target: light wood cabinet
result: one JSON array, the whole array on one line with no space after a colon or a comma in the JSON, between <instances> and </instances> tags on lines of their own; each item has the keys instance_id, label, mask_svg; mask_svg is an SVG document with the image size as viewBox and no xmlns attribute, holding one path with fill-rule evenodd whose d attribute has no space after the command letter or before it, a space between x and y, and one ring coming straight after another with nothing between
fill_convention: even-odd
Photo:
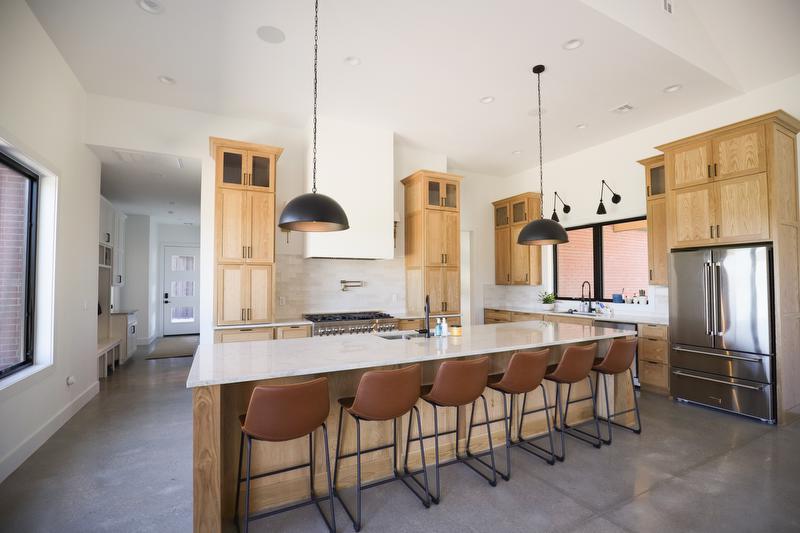
<instances>
[{"instance_id":1,"label":"light wood cabinet","mask_svg":"<svg viewBox=\"0 0 800 533\"><path fill-rule=\"evenodd\" d=\"M275 339L284 339L305 338L311 336L311 327L306 325L296 325L292 326L280 326L276 327L275 332Z\"/></svg>"},{"instance_id":2,"label":"light wood cabinet","mask_svg":"<svg viewBox=\"0 0 800 533\"><path fill-rule=\"evenodd\" d=\"M547 320L553 322L563 324L573 324L587 326L592 326L594 322L593 318L585 317L570 316L558 315L547 315Z\"/></svg>"},{"instance_id":3,"label":"light wood cabinet","mask_svg":"<svg viewBox=\"0 0 800 533\"><path fill-rule=\"evenodd\" d=\"M715 225L715 240L720 243L730 243L765 240L769 238L769 212L767 176L765 172L758 174L729 179L715 183L717 205Z\"/></svg>"},{"instance_id":4,"label":"light wood cabinet","mask_svg":"<svg viewBox=\"0 0 800 533\"><path fill-rule=\"evenodd\" d=\"M269 323L273 317L275 241L275 195L276 163L283 149L274 147L211 137L210 151L216 162L215 249L217 276L215 297L216 321L218 325Z\"/></svg>"},{"instance_id":5,"label":"light wood cabinet","mask_svg":"<svg viewBox=\"0 0 800 533\"><path fill-rule=\"evenodd\" d=\"M711 179L711 144L709 140L704 139L697 141L689 142L666 153L666 170L670 187L674 189L708 183Z\"/></svg>"},{"instance_id":6,"label":"light wood cabinet","mask_svg":"<svg viewBox=\"0 0 800 533\"><path fill-rule=\"evenodd\" d=\"M265 328L251 328L229 329L219 330L215 331L215 343L243 342L250 341L258 341L273 340L275 337L274 329L270 327Z\"/></svg>"},{"instance_id":7,"label":"light wood cabinet","mask_svg":"<svg viewBox=\"0 0 800 533\"><path fill-rule=\"evenodd\" d=\"M713 154L714 161L712 170L715 179L726 179L764 172L767 170L766 165L765 138L763 123L751 126L737 128L725 133L717 135L712 138Z\"/></svg>"},{"instance_id":8,"label":"light wood cabinet","mask_svg":"<svg viewBox=\"0 0 800 533\"><path fill-rule=\"evenodd\" d=\"M405 190L405 213L406 233L405 252L407 309L409 313L423 314L426 294L430 299L432 313L458 312L460 308L460 196L460 176L438 172L420 170L402 180Z\"/></svg>"},{"instance_id":9,"label":"light wood cabinet","mask_svg":"<svg viewBox=\"0 0 800 533\"><path fill-rule=\"evenodd\" d=\"M713 235L715 218L714 213L715 204L713 183L675 190L669 193L668 206L668 220L673 223L668 227L672 233L671 241L674 247L685 247L698 246L713 243L714 239Z\"/></svg>"},{"instance_id":10,"label":"light wood cabinet","mask_svg":"<svg viewBox=\"0 0 800 533\"><path fill-rule=\"evenodd\" d=\"M518 312L515 311L511 313L511 322L532 321L543 320L544 316L540 313L536 313Z\"/></svg>"},{"instance_id":11,"label":"light wood cabinet","mask_svg":"<svg viewBox=\"0 0 800 533\"><path fill-rule=\"evenodd\" d=\"M495 223L495 283L499 285L541 285L541 248L537 246L530 246L517 244L517 239L522 229L531 221L540 217L540 195L535 193L525 193L493 202Z\"/></svg>"},{"instance_id":12,"label":"light wood cabinet","mask_svg":"<svg viewBox=\"0 0 800 533\"><path fill-rule=\"evenodd\" d=\"M505 311L486 308L484 311L484 323L487 324L512 322L512 311Z\"/></svg>"},{"instance_id":13,"label":"light wood cabinet","mask_svg":"<svg viewBox=\"0 0 800 533\"><path fill-rule=\"evenodd\" d=\"M495 229L495 283L498 285L507 285L511 283L511 228L508 226Z\"/></svg>"},{"instance_id":14,"label":"light wood cabinet","mask_svg":"<svg viewBox=\"0 0 800 533\"><path fill-rule=\"evenodd\" d=\"M645 168L646 190L647 226L649 282L654 285L668 285L668 260L667 215L666 184L666 176L664 160L664 156L660 155L639 161Z\"/></svg>"}]
</instances>

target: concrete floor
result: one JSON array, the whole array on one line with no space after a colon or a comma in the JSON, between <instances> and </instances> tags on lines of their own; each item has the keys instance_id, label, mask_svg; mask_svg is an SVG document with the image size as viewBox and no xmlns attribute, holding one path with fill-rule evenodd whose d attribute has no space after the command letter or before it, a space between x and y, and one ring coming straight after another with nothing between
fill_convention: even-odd
<instances>
[{"instance_id":1,"label":"concrete floor","mask_svg":"<svg viewBox=\"0 0 800 533\"><path fill-rule=\"evenodd\" d=\"M542 531L589 532L650 531L800 531L800 422L779 429L706 409L674 403L661 397L644 394L641 400L644 431L640 436L621 431L615 432L613 445L598 450L570 438L566 463L549 466L519 450L513 451L513 478L493 488L461 464L443 469L443 503L425 510L403 484L393 483L364 492L364 531L491 532ZM191 532L191 394L184 386L191 358L144 361L142 352L102 384L100 393L0 486L0 531L29 532L148 531ZM315 509L310 507L251 524L251 531L326 531ZM352 531L352 525L337 502L338 531Z\"/></svg>"}]
</instances>

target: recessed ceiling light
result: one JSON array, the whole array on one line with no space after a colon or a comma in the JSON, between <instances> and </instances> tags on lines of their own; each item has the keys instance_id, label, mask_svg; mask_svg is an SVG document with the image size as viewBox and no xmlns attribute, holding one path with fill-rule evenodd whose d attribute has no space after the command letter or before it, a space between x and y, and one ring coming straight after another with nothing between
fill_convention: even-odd
<instances>
[{"instance_id":1,"label":"recessed ceiling light","mask_svg":"<svg viewBox=\"0 0 800 533\"><path fill-rule=\"evenodd\" d=\"M273 44L278 44L283 42L286 38L284 32L278 28L273 26L260 26L256 32L258 37L262 40L268 43Z\"/></svg>"},{"instance_id":2,"label":"recessed ceiling light","mask_svg":"<svg viewBox=\"0 0 800 533\"><path fill-rule=\"evenodd\" d=\"M481 98L480 99L479 101L484 104L489 104L494 102L495 98L492 96L485 96Z\"/></svg>"},{"instance_id":3,"label":"recessed ceiling light","mask_svg":"<svg viewBox=\"0 0 800 533\"><path fill-rule=\"evenodd\" d=\"M150 14L161 14L164 10L164 6L160 0L136 0L136 3L141 9Z\"/></svg>"},{"instance_id":4,"label":"recessed ceiling light","mask_svg":"<svg viewBox=\"0 0 800 533\"><path fill-rule=\"evenodd\" d=\"M679 91L683 88L681 84L675 84L666 87L662 90L666 93L674 93Z\"/></svg>"},{"instance_id":5,"label":"recessed ceiling light","mask_svg":"<svg viewBox=\"0 0 800 533\"><path fill-rule=\"evenodd\" d=\"M521 151L519 150L515 150L511 152L512 154L512 155L516 156L521 155Z\"/></svg>"},{"instance_id":6,"label":"recessed ceiling light","mask_svg":"<svg viewBox=\"0 0 800 533\"><path fill-rule=\"evenodd\" d=\"M357 57L353 56L349 56L344 59L345 63L346 63L351 66L359 66L361 63L361 59Z\"/></svg>"},{"instance_id":7,"label":"recessed ceiling light","mask_svg":"<svg viewBox=\"0 0 800 533\"><path fill-rule=\"evenodd\" d=\"M576 38L575 39L571 39L562 44L562 49L569 51L579 48L583 45L583 40Z\"/></svg>"},{"instance_id":8,"label":"recessed ceiling light","mask_svg":"<svg viewBox=\"0 0 800 533\"><path fill-rule=\"evenodd\" d=\"M158 80L162 83L166 85L173 85L177 82L176 81L175 79L169 76L164 75L158 76Z\"/></svg>"},{"instance_id":9,"label":"recessed ceiling light","mask_svg":"<svg viewBox=\"0 0 800 533\"><path fill-rule=\"evenodd\" d=\"M634 109L631 105L626 103L612 109L611 111L620 114L624 114L629 112L633 110Z\"/></svg>"},{"instance_id":10,"label":"recessed ceiling light","mask_svg":"<svg viewBox=\"0 0 800 533\"><path fill-rule=\"evenodd\" d=\"M585 129L589 126L585 123L580 123L576 125L577 130L578 129Z\"/></svg>"}]
</instances>

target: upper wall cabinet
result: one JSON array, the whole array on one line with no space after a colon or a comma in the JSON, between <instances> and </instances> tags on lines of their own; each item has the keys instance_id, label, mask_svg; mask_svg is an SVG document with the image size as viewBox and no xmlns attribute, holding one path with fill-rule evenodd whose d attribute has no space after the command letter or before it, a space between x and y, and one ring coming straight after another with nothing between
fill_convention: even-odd
<instances>
[{"instance_id":1,"label":"upper wall cabinet","mask_svg":"<svg viewBox=\"0 0 800 533\"><path fill-rule=\"evenodd\" d=\"M690 142L666 153L666 168L669 181L672 189L692 186L705 183L711 180L712 176L711 157L711 144L708 140L704 139L699 141Z\"/></svg>"},{"instance_id":2,"label":"upper wall cabinet","mask_svg":"<svg viewBox=\"0 0 800 533\"><path fill-rule=\"evenodd\" d=\"M668 285L668 255L666 201L666 175L663 155L653 157L638 162L644 166L645 172L647 203L647 228L648 250L649 282L654 285Z\"/></svg>"},{"instance_id":3,"label":"upper wall cabinet","mask_svg":"<svg viewBox=\"0 0 800 533\"><path fill-rule=\"evenodd\" d=\"M763 123L758 125L737 128L729 132L714 136L712 141L714 161L713 171L715 179L726 179L754 174L766 171L765 132Z\"/></svg>"},{"instance_id":4,"label":"upper wall cabinet","mask_svg":"<svg viewBox=\"0 0 800 533\"><path fill-rule=\"evenodd\" d=\"M524 193L518 195L493 202L495 227L495 283L499 285L541 285L541 248L537 246L517 245L517 238L523 227L529 222L540 217L540 195L535 193Z\"/></svg>"},{"instance_id":5,"label":"upper wall cabinet","mask_svg":"<svg viewBox=\"0 0 800 533\"><path fill-rule=\"evenodd\" d=\"M217 187L221 187L247 189L257 191L274 191L274 186L277 160L282 152L282 148L232 141L227 139L211 138L211 148L216 164Z\"/></svg>"},{"instance_id":6,"label":"upper wall cabinet","mask_svg":"<svg viewBox=\"0 0 800 533\"><path fill-rule=\"evenodd\" d=\"M430 177L426 179L426 189L427 193L426 200L426 207L430 209L439 209L453 211L459 211L459 181L438 177Z\"/></svg>"}]
</instances>

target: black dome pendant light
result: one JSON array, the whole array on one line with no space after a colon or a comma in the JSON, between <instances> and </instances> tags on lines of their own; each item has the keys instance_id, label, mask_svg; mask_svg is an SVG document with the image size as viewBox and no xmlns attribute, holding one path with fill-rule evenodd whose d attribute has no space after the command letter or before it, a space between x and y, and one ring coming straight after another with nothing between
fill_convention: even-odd
<instances>
[{"instance_id":1,"label":"black dome pendant light","mask_svg":"<svg viewBox=\"0 0 800 533\"><path fill-rule=\"evenodd\" d=\"M317 193L316 180L317 126L318 42L318 9L319 1L315 0L314 55L313 107L312 162L312 192L300 195L288 202L280 216L278 226L285 230L307 232L328 232L345 230L349 228L348 218L342 207L332 197Z\"/></svg>"},{"instance_id":2,"label":"black dome pendant light","mask_svg":"<svg viewBox=\"0 0 800 533\"><path fill-rule=\"evenodd\" d=\"M543 167L542 144L542 119L541 86L540 75L545 69L544 65L536 65L532 70L537 76L538 106L540 181L540 219L533 220L522 229L518 237L517 243L523 245L549 245L560 244L568 242L567 231L558 223L556 214L556 220L549 219L545 219L543 215Z\"/></svg>"}]
</instances>

